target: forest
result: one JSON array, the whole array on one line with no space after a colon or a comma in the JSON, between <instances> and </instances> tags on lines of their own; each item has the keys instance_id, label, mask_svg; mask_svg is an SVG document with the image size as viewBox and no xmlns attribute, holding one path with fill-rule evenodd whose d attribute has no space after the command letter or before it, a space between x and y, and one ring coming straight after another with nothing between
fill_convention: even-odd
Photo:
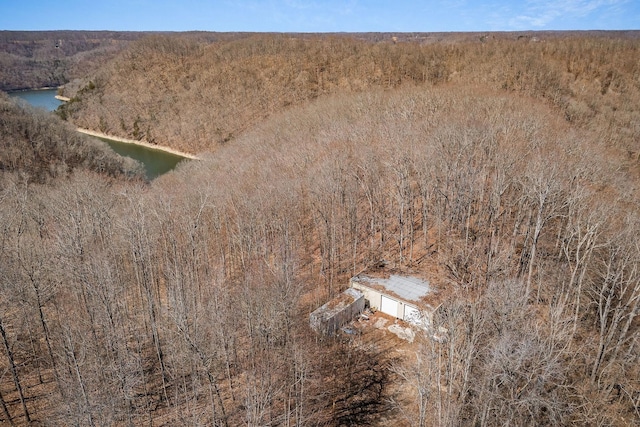
<instances>
[{"instance_id":1,"label":"forest","mask_svg":"<svg viewBox=\"0 0 640 427\"><path fill-rule=\"evenodd\" d=\"M0 98L0 421L6 425L425 426L579 425L624 426L640 424L640 188L640 95L639 32L583 33L386 34L139 34L91 67L72 72L60 92L72 99L54 115L19 105L4 95ZM442 301L432 316L432 327L448 331L442 341L418 331L415 341L394 352L395 342L354 337L321 337L310 330L308 314L344 289L351 276L382 265L429 280ZM90 138L74 133L74 126L177 148L199 157L148 183L136 164L116 157Z\"/></svg>"}]
</instances>

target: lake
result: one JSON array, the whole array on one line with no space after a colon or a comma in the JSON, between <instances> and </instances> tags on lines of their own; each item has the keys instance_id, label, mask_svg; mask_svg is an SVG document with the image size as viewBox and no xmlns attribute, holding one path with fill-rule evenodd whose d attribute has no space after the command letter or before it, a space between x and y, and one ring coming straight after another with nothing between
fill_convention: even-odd
<instances>
[{"instance_id":1,"label":"lake","mask_svg":"<svg viewBox=\"0 0 640 427\"><path fill-rule=\"evenodd\" d=\"M163 151L129 143L125 143L105 138L97 138L108 144L117 154L135 159L144 165L147 179L151 180L169 171L174 169L179 162L185 159L185 157ZM43 108L49 111L53 111L59 107L63 102L56 99L57 89L44 89L40 90L33 90L13 92L8 95L10 95L24 100L35 107Z\"/></svg>"},{"instance_id":2,"label":"lake","mask_svg":"<svg viewBox=\"0 0 640 427\"><path fill-rule=\"evenodd\" d=\"M31 105L39 108L43 108L49 111L52 111L58 108L63 102L55 98L58 89L52 89L30 90L12 92L8 95L27 101Z\"/></svg>"}]
</instances>

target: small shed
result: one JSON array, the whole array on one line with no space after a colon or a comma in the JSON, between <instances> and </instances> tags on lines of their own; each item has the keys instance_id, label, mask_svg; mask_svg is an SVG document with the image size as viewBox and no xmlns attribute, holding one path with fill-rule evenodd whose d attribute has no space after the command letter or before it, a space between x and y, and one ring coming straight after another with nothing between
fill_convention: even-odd
<instances>
[{"instance_id":1,"label":"small shed","mask_svg":"<svg viewBox=\"0 0 640 427\"><path fill-rule=\"evenodd\" d=\"M353 277L350 281L351 287L361 292L369 303L369 306L386 314L411 323L422 323L420 308L426 308L425 304L421 303L421 299L429 294L431 290L428 282L421 279L409 276L391 275L388 277L374 277L366 275L360 275Z\"/></svg>"},{"instance_id":2,"label":"small shed","mask_svg":"<svg viewBox=\"0 0 640 427\"><path fill-rule=\"evenodd\" d=\"M328 335L332 335L344 324L352 320L360 313L364 310L365 300L363 293L353 288L349 288L332 300L317 309L310 314L310 325L316 332Z\"/></svg>"}]
</instances>

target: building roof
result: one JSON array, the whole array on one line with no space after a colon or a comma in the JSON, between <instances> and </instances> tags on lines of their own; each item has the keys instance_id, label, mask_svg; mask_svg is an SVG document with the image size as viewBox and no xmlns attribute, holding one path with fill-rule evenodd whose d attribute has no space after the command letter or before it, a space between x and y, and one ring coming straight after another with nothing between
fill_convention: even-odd
<instances>
[{"instance_id":1,"label":"building roof","mask_svg":"<svg viewBox=\"0 0 640 427\"><path fill-rule=\"evenodd\" d=\"M408 301L419 302L424 297L431 292L429 282L421 279L409 276L390 275L388 278L378 278L365 275L358 275L351 280L364 285L379 285L385 288L386 290L404 300Z\"/></svg>"}]
</instances>

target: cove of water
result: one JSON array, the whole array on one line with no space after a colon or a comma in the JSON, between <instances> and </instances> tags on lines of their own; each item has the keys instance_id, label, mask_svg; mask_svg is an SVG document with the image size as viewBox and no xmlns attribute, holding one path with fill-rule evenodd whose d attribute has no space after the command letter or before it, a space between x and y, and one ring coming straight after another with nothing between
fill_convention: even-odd
<instances>
[{"instance_id":1,"label":"cove of water","mask_svg":"<svg viewBox=\"0 0 640 427\"><path fill-rule=\"evenodd\" d=\"M134 144L120 142L105 138L98 138L109 145L111 149L120 155L132 158L143 164L147 179L151 180L175 168L177 164L186 158L170 153ZM59 107L63 102L56 99L57 89L44 89L40 90L35 90L21 91L10 93L10 95L24 100L35 107L43 108L49 111L53 111Z\"/></svg>"},{"instance_id":2,"label":"cove of water","mask_svg":"<svg viewBox=\"0 0 640 427\"><path fill-rule=\"evenodd\" d=\"M151 180L174 169L179 162L186 158L174 154L159 150L155 150L147 147L130 143L121 142L105 138L97 138L107 143L117 154L135 159L144 165L146 175L147 179Z\"/></svg>"},{"instance_id":3,"label":"cove of water","mask_svg":"<svg viewBox=\"0 0 640 427\"><path fill-rule=\"evenodd\" d=\"M22 99L34 107L43 108L49 111L53 111L59 107L63 102L57 99L56 100L57 89L51 89L29 90L13 92L9 93L10 96Z\"/></svg>"}]
</instances>

